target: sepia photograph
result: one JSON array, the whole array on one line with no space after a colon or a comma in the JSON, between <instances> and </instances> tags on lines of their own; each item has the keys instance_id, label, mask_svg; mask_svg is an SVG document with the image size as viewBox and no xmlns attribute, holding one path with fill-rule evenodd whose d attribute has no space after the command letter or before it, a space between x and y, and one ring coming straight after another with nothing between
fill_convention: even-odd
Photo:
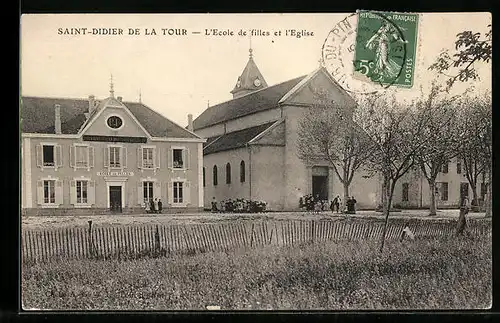
<instances>
[{"instance_id":1,"label":"sepia photograph","mask_svg":"<svg viewBox=\"0 0 500 323\"><path fill-rule=\"evenodd\" d=\"M202 14L23 14L20 19L20 119L21 189L20 222L21 302L23 311L275 311L442 310L491 309L492 299L492 16L486 12L400 12L361 10L349 13Z\"/></svg>"}]
</instances>

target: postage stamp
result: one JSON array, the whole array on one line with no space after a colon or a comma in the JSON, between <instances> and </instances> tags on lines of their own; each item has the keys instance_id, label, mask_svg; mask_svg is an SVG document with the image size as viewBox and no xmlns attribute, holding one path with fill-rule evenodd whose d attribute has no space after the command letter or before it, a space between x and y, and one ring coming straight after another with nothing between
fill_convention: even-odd
<instances>
[{"instance_id":1,"label":"postage stamp","mask_svg":"<svg viewBox=\"0 0 500 323\"><path fill-rule=\"evenodd\" d=\"M418 28L418 14L412 13L400 13L386 12L362 11L358 11L358 20L355 45L354 62L354 77L379 84L383 86L389 86L393 85L399 87L412 88L414 81Z\"/></svg>"}]
</instances>

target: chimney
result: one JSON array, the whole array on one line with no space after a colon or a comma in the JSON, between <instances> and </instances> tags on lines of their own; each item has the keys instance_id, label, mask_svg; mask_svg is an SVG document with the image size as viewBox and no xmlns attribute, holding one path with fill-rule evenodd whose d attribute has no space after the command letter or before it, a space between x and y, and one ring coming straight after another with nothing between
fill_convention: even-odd
<instances>
[{"instance_id":1,"label":"chimney","mask_svg":"<svg viewBox=\"0 0 500 323\"><path fill-rule=\"evenodd\" d=\"M117 99L119 102L122 102L122 96L118 96Z\"/></svg>"},{"instance_id":2,"label":"chimney","mask_svg":"<svg viewBox=\"0 0 500 323\"><path fill-rule=\"evenodd\" d=\"M192 114L188 114L188 130L193 131L193 116Z\"/></svg>"},{"instance_id":3,"label":"chimney","mask_svg":"<svg viewBox=\"0 0 500 323\"><path fill-rule=\"evenodd\" d=\"M95 100L95 96L93 95L89 95L89 99L88 97L89 103L89 111L88 111L91 116L93 112L94 112L96 104Z\"/></svg>"},{"instance_id":4,"label":"chimney","mask_svg":"<svg viewBox=\"0 0 500 323\"><path fill-rule=\"evenodd\" d=\"M55 133L57 134L61 134L61 115L60 106L59 104L55 104Z\"/></svg>"}]
</instances>

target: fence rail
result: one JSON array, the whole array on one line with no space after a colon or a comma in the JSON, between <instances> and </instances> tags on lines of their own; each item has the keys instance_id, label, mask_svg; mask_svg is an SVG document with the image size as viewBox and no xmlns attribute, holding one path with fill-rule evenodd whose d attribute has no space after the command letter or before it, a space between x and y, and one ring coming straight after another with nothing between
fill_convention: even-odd
<instances>
[{"instance_id":1,"label":"fence rail","mask_svg":"<svg viewBox=\"0 0 500 323\"><path fill-rule=\"evenodd\" d=\"M381 239L384 223L350 223L342 221L299 220L297 221L278 221L176 225L147 225L106 227L70 228L42 230L23 230L21 237L22 255L24 262L36 262L66 259L97 258L101 259L118 258L135 258L147 255L157 255L177 253L193 253L211 251L225 251L241 248L269 245L284 246L294 246L305 243L315 243L327 241L360 240ZM454 234L456 226L455 222L420 221L407 225L417 238L422 237L450 236ZM479 221L469 221L467 229L471 235L491 235L491 222ZM388 240L399 238L406 224L401 223L389 224L386 236Z\"/></svg>"}]
</instances>

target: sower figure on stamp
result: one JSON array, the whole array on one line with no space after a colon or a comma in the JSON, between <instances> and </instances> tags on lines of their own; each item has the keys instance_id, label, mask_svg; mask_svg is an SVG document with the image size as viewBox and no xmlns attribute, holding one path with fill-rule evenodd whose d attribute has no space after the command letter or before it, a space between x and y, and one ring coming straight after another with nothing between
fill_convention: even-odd
<instances>
[{"instance_id":1,"label":"sower figure on stamp","mask_svg":"<svg viewBox=\"0 0 500 323\"><path fill-rule=\"evenodd\" d=\"M466 197L464 197L461 204L460 209L460 211L457 226L456 235L463 235L464 232L466 227L466 215L469 213L470 205L469 199Z\"/></svg>"}]
</instances>

